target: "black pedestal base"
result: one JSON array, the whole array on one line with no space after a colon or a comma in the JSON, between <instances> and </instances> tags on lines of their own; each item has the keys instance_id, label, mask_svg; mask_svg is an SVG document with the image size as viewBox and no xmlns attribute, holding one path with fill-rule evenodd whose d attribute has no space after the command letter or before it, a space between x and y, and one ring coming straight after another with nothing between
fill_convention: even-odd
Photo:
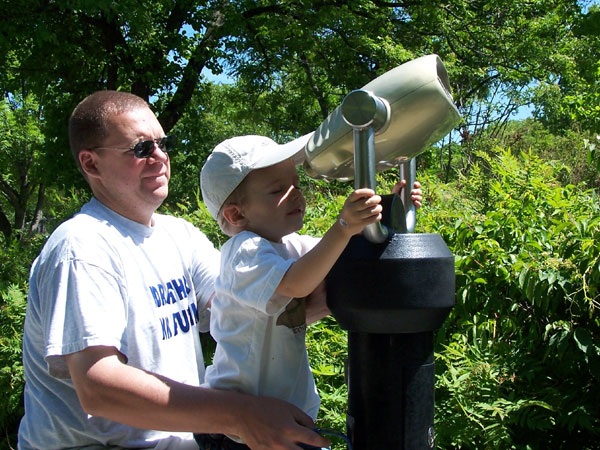
<instances>
[{"instance_id":1,"label":"black pedestal base","mask_svg":"<svg viewBox=\"0 0 600 450\"><path fill-rule=\"evenodd\" d=\"M433 448L434 444L433 438L434 386L435 379L433 349L433 332L405 334L377 334L350 332L348 336L349 341L348 382L349 395L348 400L347 431L355 450L394 449L412 450Z\"/></svg>"}]
</instances>

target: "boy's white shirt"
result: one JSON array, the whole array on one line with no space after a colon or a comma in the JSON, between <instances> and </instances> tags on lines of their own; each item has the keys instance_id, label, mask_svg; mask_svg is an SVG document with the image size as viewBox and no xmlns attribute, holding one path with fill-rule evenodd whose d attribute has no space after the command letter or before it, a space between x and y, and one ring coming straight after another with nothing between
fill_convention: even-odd
<instances>
[{"instance_id":1,"label":"boy's white shirt","mask_svg":"<svg viewBox=\"0 0 600 450\"><path fill-rule=\"evenodd\" d=\"M306 323L306 300L279 296L275 291L291 264L314 247L320 239L294 233L284 237L281 243L274 243L251 232L245 231L236 235L224 244L221 250L221 270L216 282L216 293L211 306L211 333L218 343L212 365L206 369L205 383L214 388L233 390L259 396L275 397L294 404L315 419L320 405L320 401L309 364L305 345Z\"/></svg>"}]
</instances>

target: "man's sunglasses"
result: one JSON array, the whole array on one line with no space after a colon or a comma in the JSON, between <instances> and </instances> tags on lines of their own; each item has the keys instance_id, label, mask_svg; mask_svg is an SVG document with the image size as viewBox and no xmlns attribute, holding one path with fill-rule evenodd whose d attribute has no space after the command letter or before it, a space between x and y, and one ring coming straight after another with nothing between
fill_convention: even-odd
<instances>
[{"instance_id":1,"label":"man's sunglasses","mask_svg":"<svg viewBox=\"0 0 600 450\"><path fill-rule=\"evenodd\" d=\"M136 144L132 147L96 147L93 149L120 149L133 151L134 156L138 158L148 158L153 154L155 145L157 145L161 151L168 153L175 147L175 137L171 135L159 138L143 141Z\"/></svg>"}]
</instances>

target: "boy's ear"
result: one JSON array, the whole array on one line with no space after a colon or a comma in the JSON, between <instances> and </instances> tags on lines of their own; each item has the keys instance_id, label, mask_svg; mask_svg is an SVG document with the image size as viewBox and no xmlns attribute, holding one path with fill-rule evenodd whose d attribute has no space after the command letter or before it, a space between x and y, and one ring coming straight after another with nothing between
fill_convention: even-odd
<instances>
[{"instance_id":1,"label":"boy's ear","mask_svg":"<svg viewBox=\"0 0 600 450\"><path fill-rule=\"evenodd\" d=\"M242 210L239 205L233 204L228 204L223 207L222 213L223 217L227 222L233 226L238 227L242 227L246 225L247 219L244 215Z\"/></svg>"}]
</instances>

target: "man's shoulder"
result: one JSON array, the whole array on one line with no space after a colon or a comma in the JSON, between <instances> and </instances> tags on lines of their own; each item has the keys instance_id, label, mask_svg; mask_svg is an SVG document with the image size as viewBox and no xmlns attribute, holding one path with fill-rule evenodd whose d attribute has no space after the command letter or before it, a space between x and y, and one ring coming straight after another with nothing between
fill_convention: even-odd
<instances>
[{"instance_id":1,"label":"man's shoulder","mask_svg":"<svg viewBox=\"0 0 600 450\"><path fill-rule=\"evenodd\" d=\"M48 240L49 242L56 241L61 241L66 239L89 238L98 229L104 228L107 224L101 218L96 215L85 212L85 205L84 208L71 217L67 219L63 222L53 231Z\"/></svg>"},{"instance_id":2,"label":"man's shoulder","mask_svg":"<svg viewBox=\"0 0 600 450\"><path fill-rule=\"evenodd\" d=\"M190 239L195 240L199 239L203 241L208 239L204 233L197 227L189 221L183 218L166 214L161 214L155 213L153 217L154 219L154 227L169 235L174 239L178 241L182 240L185 241Z\"/></svg>"}]
</instances>

